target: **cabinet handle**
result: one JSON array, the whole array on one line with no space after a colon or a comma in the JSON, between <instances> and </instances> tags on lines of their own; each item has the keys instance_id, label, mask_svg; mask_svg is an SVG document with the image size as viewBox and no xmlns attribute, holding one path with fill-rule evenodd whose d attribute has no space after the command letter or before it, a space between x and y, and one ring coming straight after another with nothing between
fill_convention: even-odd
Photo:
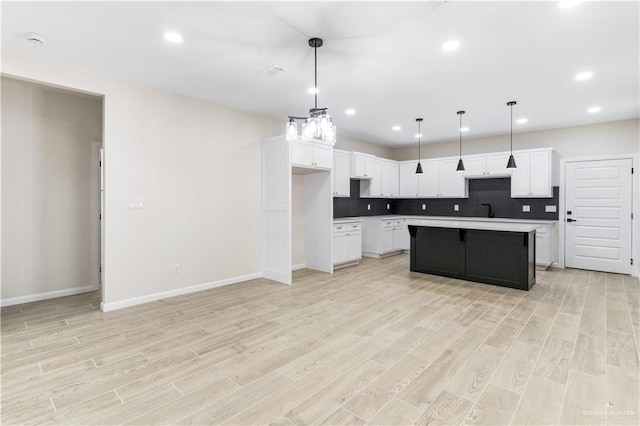
<instances>
[{"instance_id":1,"label":"cabinet handle","mask_svg":"<svg viewBox=\"0 0 640 426\"><path fill-rule=\"evenodd\" d=\"M352 228L356 228L359 226L357 225L352 225Z\"/></svg>"},{"instance_id":2,"label":"cabinet handle","mask_svg":"<svg viewBox=\"0 0 640 426\"><path fill-rule=\"evenodd\" d=\"M338 229L338 230L343 228L342 227L342 226L335 228Z\"/></svg>"}]
</instances>

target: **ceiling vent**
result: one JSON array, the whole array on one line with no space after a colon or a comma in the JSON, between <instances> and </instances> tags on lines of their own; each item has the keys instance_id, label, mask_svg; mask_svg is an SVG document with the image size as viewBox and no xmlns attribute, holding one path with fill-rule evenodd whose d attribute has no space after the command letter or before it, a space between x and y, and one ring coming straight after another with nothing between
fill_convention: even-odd
<instances>
[{"instance_id":1,"label":"ceiling vent","mask_svg":"<svg viewBox=\"0 0 640 426\"><path fill-rule=\"evenodd\" d=\"M285 69L281 67L276 65L273 65L269 67L262 70L258 72L258 75L268 77L274 77L279 75L285 72L286 71Z\"/></svg>"},{"instance_id":2,"label":"ceiling vent","mask_svg":"<svg viewBox=\"0 0 640 426\"><path fill-rule=\"evenodd\" d=\"M31 43L43 45L44 44L46 40L44 36L40 34L36 33L27 33L26 36L27 41L31 42Z\"/></svg>"},{"instance_id":3,"label":"ceiling vent","mask_svg":"<svg viewBox=\"0 0 640 426\"><path fill-rule=\"evenodd\" d=\"M446 4L448 2L445 0L430 0L432 1L428 1L427 4L428 5L430 9L434 10Z\"/></svg>"}]
</instances>

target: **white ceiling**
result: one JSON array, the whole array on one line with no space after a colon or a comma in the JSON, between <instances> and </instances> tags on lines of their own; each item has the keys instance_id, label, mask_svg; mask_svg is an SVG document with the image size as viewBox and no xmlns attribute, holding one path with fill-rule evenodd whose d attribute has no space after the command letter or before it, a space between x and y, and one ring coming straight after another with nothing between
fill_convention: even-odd
<instances>
[{"instance_id":1,"label":"white ceiling","mask_svg":"<svg viewBox=\"0 0 640 426\"><path fill-rule=\"evenodd\" d=\"M560 9L557 2L426 2L255 2L14 2L2 2L2 50L62 63L281 119L284 127L287 115L305 115L314 102L306 90L313 85L313 52L306 42L311 37L322 37L326 44L318 50L319 105L328 107L340 134L394 147L415 143L416 117L424 117L423 134L427 142L458 140L458 109L466 110L465 123L470 129L465 138L504 134L510 129L507 101L516 100L514 118L527 117L529 123L513 126L519 132L634 118L639 116L639 2L586 2L572 9ZM169 29L183 34L183 44L169 45L162 36ZM257 72L272 65L282 66L287 72L274 77L259 76ZM25 32L43 33L47 41L41 46L25 41ZM449 39L458 39L462 46L455 52L442 52L441 45ZM575 75L587 69L595 74L589 81L575 81ZM601 113L588 114L587 107L601 105ZM358 110L355 116L345 116L347 107ZM400 132L390 130L396 124L403 126Z\"/></svg>"}]
</instances>

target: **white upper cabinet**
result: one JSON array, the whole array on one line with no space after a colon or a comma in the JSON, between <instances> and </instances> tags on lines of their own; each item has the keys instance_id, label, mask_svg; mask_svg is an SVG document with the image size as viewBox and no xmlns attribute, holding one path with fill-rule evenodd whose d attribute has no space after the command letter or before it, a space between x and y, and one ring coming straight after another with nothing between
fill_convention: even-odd
<instances>
[{"instance_id":1,"label":"white upper cabinet","mask_svg":"<svg viewBox=\"0 0 640 426\"><path fill-rule=\"evenodd\" d=\"M476 155L463 158L465 170L462 174L466 177L492 177L509 176L512 172L506 168L508 160L508 154L493 154L489 155Z\"/></svg>"},{"instance_id":2,"label":"white upper cabinet","mask_svg":"<svg viewBox=\"0 0 640 426\"><path fill-rule=\"evenodd\" d=\"M554 169L553 152L550 150L539 150L518 152L514 153L514 158L517 166L513 171L511 182L511 196L514 198L545 198L553 196L552 183Z\"/></svg>"},{"instance_id":3,"label":"white upper cabinet","mask_svg":"<svg viewBox=\"0 0 640 426\"><path fill-rule=\"evenodd\" d=\"M292 165L310 168L331 169L333 165L333 147L320 142L298 140L291 143L291 161Z\"/></svg>"},{"instance_id":4,"label":"white upper cabinet","mask_svg":"<svg viewBox=\"0 0 640 426\"><path fill-rule=\"evenodd\" d=\"M373 179L376 172L377 165L376 161L376 157L373 155L354 152L351 155L352 164L351 165L351 178L369 179Z\"/></svg>"},{"instance_id":5,"label":"white upper cabinet","mask_svg":"<svg viewBox=\"0 0 640 426\"><path fill-rule=\"evenodd\" d=\"M440 172L438 160L421 161L423 173L418 175L419 185L418 183L419 195L421 197L433 198L438 197L440 190Z\"/></svg>"},{"instance_id":6,"label":"white upper cabinet","mask_svg":"<svg viewBox=\"0 0 640 426\"><path fill-rule=\"evenodd\" d=\"M439 161L439 189L438 196L448 198L461 198L466 197L464 173L456 171L458 160L456 157L451 159L444 159Z\"/></svg>"},{"instance_id":7,"label":"white upper cabinet","mask_svg":"<svg viewBox=\"0 0 640 426\"><path fill-rule=\"evenodd\" d=\"M340 197L350 197L350 186L351 164L351 156L349 152L334 150L333 154L334 158L333 167L333 196Z\"/></svg>"},{"instance_id":8,"label":"white upper cabinet","mask_svg":"<svg viewBox=\"0 0 640 426\"><path fill-rule=\"evenodd\" d=\"M417 161L408 161L399 163L399 197L419 197L419 192L418 188L419 176L415 172L417 165Z\"/></svg>"},{"instance_id":9,"label":"white upper cabinet","mask_svg":"<svg viewBox=\"0 0 640 426\"><path fill-rule=\"evenodd\" d=\"M380 196L385 197L397 197L399 193L399 167L397 162L391 160L377 159L379 166Z\"/></svg>"},{"instance_id":10,"label":"white upper cabinet","mask_svg":"<svg viewBox=\"0 0 640 426\"><path fill-rule=\"evenodd\" d=\"M446 158L444 159L430 160L422 162L423 174L419 176L418 192L420 197L431 198L461 198L465 197L465 184L464 175L456 170L458 158Z\"/></svg>"}]
</instances>

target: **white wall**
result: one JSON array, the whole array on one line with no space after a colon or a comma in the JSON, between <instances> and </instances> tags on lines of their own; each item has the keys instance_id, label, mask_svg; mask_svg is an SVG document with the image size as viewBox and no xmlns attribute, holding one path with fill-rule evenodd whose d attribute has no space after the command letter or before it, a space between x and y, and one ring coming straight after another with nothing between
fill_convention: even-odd
<instances>
[{"instance_id":1,"label":"white wall","mask_svg":"<svg viewBox=\"0 0 640 426\"><path fill-rule=\"evenodd\" d=\"M553 147L561 157L573 157L599 155L624 154L638 152L638 147L640 119L633 119L597 124L514 134L514 150ZM463 140L463 155L479 154L493 152L509 151L509 134L500 136ZM428 144L422 145L422 157L427 158L457 156L459 151L459 143L455 142ZM397 160L411 160L417 158L417 145L393 150L393 158Z\"/></svg>"},{"instance_id":2,"label":"white wall","mask_svg":"<svg viewBox=\"0 0 640 426\"><path fill-rule=\"evenodd\" d=\"M1 291L3 303L13 303L31 300L27 297L47 293L63 294L98 286L99 244L99 212L97 179L92 180L92 173L96 175L98 158L92 150L92 141L102 141L102 102L99 98L75 94L2 77L2 229L2 286Z\"/></svg>"},{"instance_id":3,"label":"white wall","mask_svg":"<svg viewBox=\"0 0 640 426\"><path fill-rule=\"evenodd\" d=\"M393 159L394 157L395 150L389 147L370 143L347 137L340 136L338 127L338 136L335 148L346 151L352 151L366 153L375 155L381 158Z\"/></svg>"},{"instance_id":4,"label":"white wall","mask_svg":"<svg viewBox=\"0 0 640 426\"><path fill-rule=\"evenodd\" d=\"M104 96L104 116L105 228L103 302L107 310L194 290L218 283L226 283L257 276L261 270L261 192L261 173L260 140L283 132L283 121L213 104L62 65L2 52L2 74ZM387 149L345 138L343 143L350 144L365 152L387 152ZM144 209L128 209L129 199L144 199ZM181 274L172 274L172 264L180 264Z\"/></svg>"}]
</instances>

